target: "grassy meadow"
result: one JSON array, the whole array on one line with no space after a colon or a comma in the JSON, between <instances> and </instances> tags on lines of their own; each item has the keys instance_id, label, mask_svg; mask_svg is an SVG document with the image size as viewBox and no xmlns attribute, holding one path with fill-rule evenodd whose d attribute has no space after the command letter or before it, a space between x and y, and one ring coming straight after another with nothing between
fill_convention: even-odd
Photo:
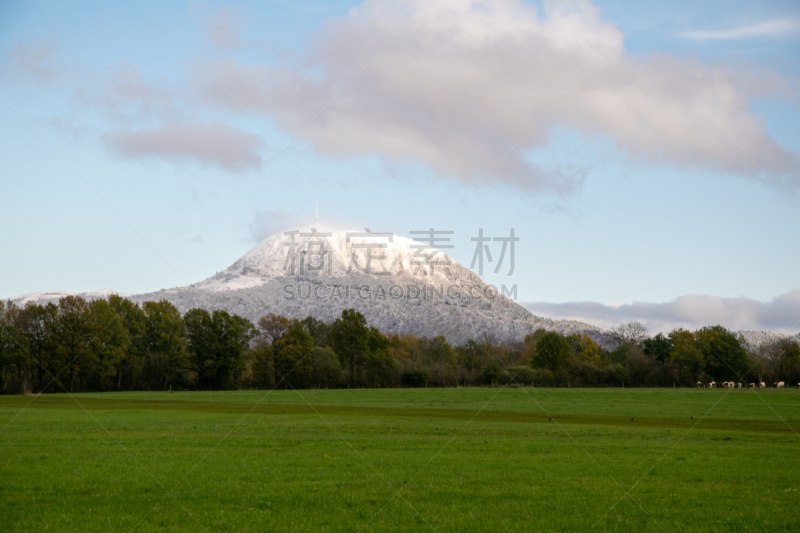
<instances>
[{"instance_id":1,"label":"grassy meadow","mask_svg":"<svg viewBox=\"0 0 800 533\"><path fill-rule=\"evenodd\" d=\"M0 397L0 531L406 531L800 531L800 390L462 388L419 389L116 393Z\"/></svg>"}]
</instances>

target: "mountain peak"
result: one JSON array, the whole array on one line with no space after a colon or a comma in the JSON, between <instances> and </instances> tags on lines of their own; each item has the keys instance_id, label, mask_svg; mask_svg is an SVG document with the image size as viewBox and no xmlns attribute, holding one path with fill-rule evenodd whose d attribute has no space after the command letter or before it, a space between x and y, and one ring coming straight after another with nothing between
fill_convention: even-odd
<instances>
[{"instance_id":1,"label":"mountain peak","mask_svg":"<svg viewBox=\"0 0 800 533\"><path fill-rule=\"evenodd\" d=\"M285 277L296 277L317 279L340 278L355 274L377 279L398 279L404 282L416 281L439 286L446 284L462 285L467 282L480 283L478 276L461 266L447 254L433 245L445 239L432 231L422 233L414 239L387 232L374 231L368 228L361 230L345 230L317 224L306 229L282 232L265 239L225 270L195 285L199 289L214 291L235 290L261 286Z\"/></svg>"}]
</instances>

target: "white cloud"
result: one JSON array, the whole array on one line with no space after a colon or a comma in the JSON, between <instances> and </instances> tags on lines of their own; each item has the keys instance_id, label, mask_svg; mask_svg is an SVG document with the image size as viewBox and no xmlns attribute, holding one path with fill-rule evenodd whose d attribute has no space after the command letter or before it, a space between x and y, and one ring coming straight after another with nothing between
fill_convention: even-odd
<instances>
[{"instance_id":1,"label":"white cloud","mask_svg":"<svg viewBox=\"0 0 800 533\"><path fill-rule=\"evenodd\" d=\"M260 166L262 159L260 153L263 143L260 137L220 124L207 125L166 125L155 128L132 131L118 131L107 134L106 141L111 147L127 157L144 157L151 156L167 159L192 159L203 163L216 165L234 171L241 171Z\"/></svg>"},{"instance_id":2,"label":"white cloud","mask_svg":"<svg viewBox=\"0 0 800 533\"><path fill-rule=\"evenodd\" d=\"M744 27L721 30L700 30L681 33L680 36L684 38L696 40L731 40L780 35L800 29L800 21L793 19L780 19L759 23Z\"/></svg>"},{"instance_id":3,"label":"white cloud","mask_svg":"<svg viewBox=\"0 0 800 533\"><path fill-rule=\"evenodd\" d=\"M797 333L800 329L800 288L765 303L744 297L740 298L725 298L697 295L684 296L667 303L650 303L604 304L592 302L580 302L556 304L538 302L523 304L531 313L551 318L570 318L587 322L607 329L622 323L636 320L643 323L653 332L666 332L678 327L693 329L711 325L722 325L731 330L762 330L786 333Z\"/></svg>"},{"instance_id":4,"label":"white cloud","mask_svg":"<svg viewBox=\"0 0 800 533\"><path fill-rule=\"evenodd\" d=\"M475 1L437 0L424 10L428 0L368 0L342 18L331 20L317 36L303 66L276 68L263 63L220 60L212 63L208 70L240 106L277 118L281 127L304 138L322 153L343 157L375 153L391 158L423 161L440 172L474 183L485 175L534 190L570 191L581 184L582 175L542 169L530 163L524 154L547 145L552 127L565 126L590 135L610 135L624 152L656 162L727 170L756 179L797 184L800 167L797 154L785 151L763 130L764 120L749 111L749 96L740 91L739 75L726 68L712 67L664 54L645 60L624 51L622 31L600 17L600 11L587 1L544 2L544 10L518 0ZM232 105L209 81L205 83L205 97L221 105ZM765 89L784 90L783 79ZM508 153L519 142L518 153Z\"/></svg>"}]
</instances>

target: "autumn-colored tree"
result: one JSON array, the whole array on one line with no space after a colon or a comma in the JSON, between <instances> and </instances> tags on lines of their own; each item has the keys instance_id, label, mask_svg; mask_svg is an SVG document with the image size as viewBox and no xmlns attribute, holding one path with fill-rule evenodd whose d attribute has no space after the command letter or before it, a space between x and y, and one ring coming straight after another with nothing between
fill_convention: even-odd
<instances>
[{"instance_id":1,"label":"autumn-colored tree","mask_svg":"<svg viewBox=\"0 0 800 533\"><path fill-rule=\"evenodd\" d=\"M580 360L597 364L601 362L604 352L588 335L581 333L576 333L568 336L566 338L573 352Z\"/></svg>"}]
</instances>

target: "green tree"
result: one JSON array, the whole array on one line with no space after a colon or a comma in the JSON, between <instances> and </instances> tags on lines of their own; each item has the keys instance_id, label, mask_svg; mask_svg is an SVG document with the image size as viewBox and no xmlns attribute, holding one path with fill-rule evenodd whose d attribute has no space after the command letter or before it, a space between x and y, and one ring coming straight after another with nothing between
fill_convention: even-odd
<instances>
[{"instance_id":1,"label":"green tree","mask_svg":"<svg viewBox=\"0 0 800 533\"><path fill-rule=\"evenodd\" d=\"M392 367L393 363L389 339L375 327L370 327L368 335L368 350L365 357L364 368L366 376L361 380L371 386L376 386L387 383L388 378L388 374Z\"/></svg>"},{"instance_id":2,"label":"green tree","mask_svg":"<svg viewBox=\"0 0 800 533\"><path fill-rule=\"evenodd\" d=\"M790 384L795 385L800 382L800 344L796 341L785 339L780 342L778 365L778 371L779 375L782 379Z\"/></svg>"},{"instance_id":3,"label":"green tree","mask_svg":"<svg viewBox=\"0 0 800 533\"><path fill-rule=\"evenodd\" d=\"M204 309L195 308L190 310L184 315L184 319L189 347L189 361L191 367L197 375L197 386L201 388L207 387L210 381L207 375L207 368L213 364L215 356L215 348L214 333L210 314Z\"/></svg>"},{"instance_id":4,"label":"green tree","mask_svg":"<svg viewBox=\"0 0 800 533\"><path fill-rule=\"evenodd\" d=\"M310 384L313 372L313 364L307 356L314 346L313 338L303 327L301 322L293 320L284 334L272 344L274 355L276 378L276 382L284 381L289 386L295 388L306 387Z\"/></svg>"},{"instance_id":5,"label":"green tree","mask_svg":"<svg viewBox=\"0 0 800 533\"><path fill-rule=\"evenodd\" d=\"M698 349L702 352L706 370L714 379L723 380L740 380L748 371L750 366L748 355L736 335L721 326L703 327L695 333Z\"/></svg>"},{"instance_id":6,"label":"green tree","mask_svg":"<svg viewBox=\"0 0 800 533\"><path fill-rule=\"evenodd\" d=\"M660 333L659 333L652 338L647 339L643 341L644 354L649 357L657 361L664 363L668 362L672 351L674 347L672 340L668 337Z\"/></svg>"},{"instance_id":7,"label":"green tree","mask_svg":"<svg viewBox=\"0 0 800 533\"><path fill-rule=\"evenodd\" d=\"M24 334L28 341L31 373L32 379L35 383L34 391L39 392L51 380L50 376L59 370L54 368L55 364L52 360L53 355L50 349L54 346L50 338L54 331L58 312L57 306L51 302L45 305L40 305L33 302L27 302L20 315L18 329Z\"/></svg>"},{"instance_id":8,"label":"green tree","mask_svg":"<svg viewBox=\"0 0 800 533\"><path fill-rule=\"evenodd\" d=\"M189 346L191 368L197 373L197 382L199 387L217 389L235 385L236 373L242 362L244 354L249 348L249 344L253 334L253 327L250 322L237 315L232 316L224 310L215 310L210 314L202 309L192 309L184 315Z\"/></svg>"},{"instance_id":9,"label":"green tree","mask_svg":"<svg viewBox=\"0 0 800 533\"><path fill-rule=\"evenodd\" d=\"M566 339L561 335L555 332L547 332L539 338L536 344L535 354L531 363L532 367L547 369L555 373L565 368L570 360L571 353L570 346Z\"/></svg>"},{"instance_id":10,"label":"green tree","mask_svg":"<svg viewBox=\"0 0 800 533\"><path fill-rule=\"evenodd\" d=\"M143 371L148 387L152 389L162 389L183 384L188 363L188 341L184 322L177 308L167 300L161 300L157 302L152 301L144 302L142 307L146 318L147 357Z\"/></svg>"},{"instance_id":11,"label":"green tree","mask_svg":"<svg viewBox=\"0 0 800 533\"><path fill-rule=\"evenodd\" d=\"M461 365L471 373L472 373L483 367L487 362L488 358L488 354L484 346L474 340L470 339L460 351Z\"/></svg>"},{"instance_id":12,"label":"green tree","mask_svg":"<svg viewBox=\"0 0 800 533\"><path fill-rule=\"evenodd\" d=\"M426 357L430 365L431 364L441 364L449 366L454 366L456 363L455 355L453 349L444 336L437 336L427 342L425 347Z\"/></svg>"},{"instance_id":13,"label":"green tree","mask_svg":"<svg viewBox=\"0 0 800 533\"><path fill-rule=\"evenodd\" d=\"M0 377L4 372L14 369L17 375L17 380L20 394L25 393L25 379L24 374L27 370L29 366L29 348L27 338L13 325L3 320L0 323Z\"/></svg>"},{"instance_id":14,"label":"green tree","mask_svg":"<svg viewBox=\"0 0 800 533\"><path fill-rule=\"evenodd\" d=\"M325 387L335 387L339 385L341 378L341 366L338 358L332 348L328 347L314 346L307 356L311 363L313 370L311 382L312 386Z\"/></svg>"},{"instance_id":15,"label":"green tree","mask_svg":"<svg viewBox=\"0 0 800 533\"><path fill-rule=\"evenodd\" d=\"M705 362L703 354L698 347L695 336L692 332L682 329L675 329L668 335L673 347L670 357L670 361L678 366L681 377L685 383L692 384L699 380L701 374L705 369Z\"/></svg>"},{"instance_id":16,"label":"green tree","mask_svg":"<svg viewBox=\"0 0 800 533\"><path fill-rule=\"evenodd\" d=\"M122 319L105 299L99 299L90 302L89 325L91 336L87 349L90 355L87 359L87 363L81 371L87 383L94 390L103 390L116 387L116 378L120 363L124 358L130 344L128 332L125 328Z\"/></svg>"},{"instance_id":17,"label":"green tree","mask_svg":"<svg viewBox=\"0 0 800 533\"><path fill-rule=\"evenodd\" d=\"M135 303L128 299L112 293L108 299L108 303L121 319L127 335L128 347L117 367L116 380L116 387L121 390L130 390L136 387L141 378L142 368L148 352L147 325L147 318L143 310Z\"/></svg>"},{"instance_id":18,"label":"green tree","mask_svg":"<svg viewBox=\"0 0 800 533\"><path fill-rule=\"evenodd\" d=\"M341 317L334 322L331 333L332 346L343 365L349 369L348 378L352 384L357 378L359 368L369 351L369 329L366 324L366 320L363 314L352 309L347 309L342 311Z\"/></svg>"},{"instance_id":19,"label":"green tree","mask_svg":"<svg viewBox=\"0 0 800 533\"><path fill-rule=\"evenodd\" d=\"M320 346L327 344L327 336L330 330L330 325L321 320L315 318L311 316L304 318L301 322L304 328L312 337L314 339L315 345Z\"/></svg>"},{"instance_id":20,"label":"green tree","mask_svg":"<svg viewBox=\"0 0 800 533\"><path fill-rule=\"evenodd\" d=\"M93 366L90 345L92 341L93 330L90 318L91 311L87 301L80 297L68 296L59 300L57 317L54 332L50 339L53 344L51 349L55 355L54 359L55 365L59 370L55 371L53 378L59 383L58 379L62 369L66 371L69 392L74 391L75 383L79 377L81 369Z\"/></svg>"}]
</instances>

